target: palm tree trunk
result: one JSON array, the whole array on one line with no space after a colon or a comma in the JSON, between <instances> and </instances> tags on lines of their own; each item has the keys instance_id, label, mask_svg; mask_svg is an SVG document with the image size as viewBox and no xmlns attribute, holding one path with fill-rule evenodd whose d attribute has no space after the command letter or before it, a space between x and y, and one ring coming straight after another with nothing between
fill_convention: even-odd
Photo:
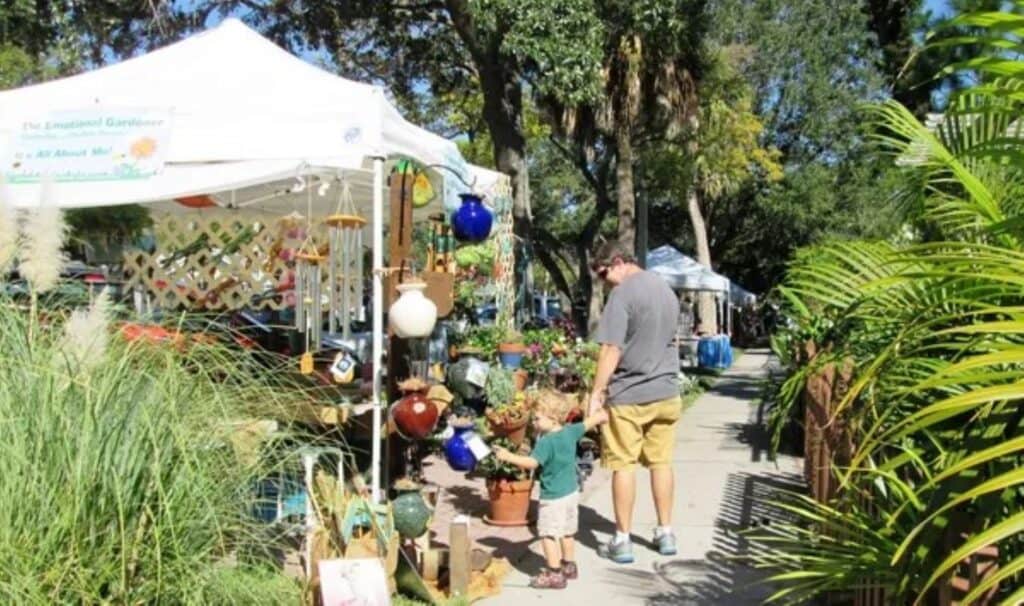
<instances>
[{"instance_id":1,"label":"palm tree trunk","mask_svg":"<svg viewBox=\"0 0 1024 606\"><path fill-rule=\"evenodd\" d=\"M711 270L711 257L706 226L700 206L699 190L695 187L690 190L687 201L687 209L693 228L698 262ZM708 334L717 334L718 330L717 315L717 307L712 294L708 292L699 292L698 297L700 323L698 327L699 331Z\"/></svg>"}]
</instances>

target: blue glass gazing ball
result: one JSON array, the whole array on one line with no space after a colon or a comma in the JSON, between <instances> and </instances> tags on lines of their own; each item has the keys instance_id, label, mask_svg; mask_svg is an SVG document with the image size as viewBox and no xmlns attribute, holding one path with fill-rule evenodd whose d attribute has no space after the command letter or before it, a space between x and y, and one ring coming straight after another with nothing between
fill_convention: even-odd
<instances>
[{"instance_id":1,"label":"blue glass gazing ball","mask_svg":"<svg viewBox=\"0 0 1024 606\"><path fill-rule=\"evenodd\" d=\"M483 242L490 234L493 223L493 216L490 210L485 207L481 197L475 194L460 194L462 201L461 206L451 214L452 231L456 239L463 242Z\"/></svg>"}]
</instances>

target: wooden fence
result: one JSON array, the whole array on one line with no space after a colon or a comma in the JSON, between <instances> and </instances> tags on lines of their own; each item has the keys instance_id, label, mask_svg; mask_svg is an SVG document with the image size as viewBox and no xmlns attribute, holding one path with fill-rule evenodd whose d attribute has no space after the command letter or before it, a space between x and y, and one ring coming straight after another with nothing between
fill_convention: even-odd
<instances>
[{"instance_id":1,"label":"wooden fence","mask_svg":"<svg viewBox=\"0 0 1024 606\"><path fill-rule=\"evenodd\" d=\"M832 501L839 487L835 470L848 464L855 449L852 433L841 418L834 418L834 404L840 401L849 388L853 375L853 365L849 362L838 368L834 363L824 364L807 382L803 393L805 440L805 478L811 495L818 501L824 503ZM936 606L961 606L960 600L982 579L998 570L998 550L993 546L968 557L953 573L938 583L924 603ZM863 585L852 592L825 596L824 603L830 606L890 606L884 586L867 578ZM952 524L943 541L950 552L955 548L959 524ZM813 343L806 343L800 354L805 363L812 363L818 353ZM996 588L974 604L980 606L995 603ZM862 507L871 507L870 503L862 502Z\"/></svg>"}]
</instances>

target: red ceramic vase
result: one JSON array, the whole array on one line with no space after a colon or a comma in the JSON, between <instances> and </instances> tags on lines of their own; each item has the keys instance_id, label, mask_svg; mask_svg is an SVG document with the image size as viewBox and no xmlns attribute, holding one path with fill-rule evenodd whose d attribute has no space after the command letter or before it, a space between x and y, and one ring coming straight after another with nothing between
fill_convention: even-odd
<instances>
[{"instance_id":1,"label":"red ceramic vase","mask_svg":"<svg viewBox=\"0 0 1024 606\"><path fill-rule=\"evenodd\" d=\"M426 398L424 392L412 392L407 394L392 405L390 412L393 421L398 432L404 437L411 440L421 440L426 438L434 431L438 418L437 407Z\"/></svg>"}]
</instances>

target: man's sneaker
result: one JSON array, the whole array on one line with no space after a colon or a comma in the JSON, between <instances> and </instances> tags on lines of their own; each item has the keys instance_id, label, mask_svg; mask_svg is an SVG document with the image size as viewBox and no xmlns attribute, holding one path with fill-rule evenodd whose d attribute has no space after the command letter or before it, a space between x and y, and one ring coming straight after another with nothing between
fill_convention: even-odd
<instances>
[{"instance_id":1,"label":"man's sneaker","mask_svg":"<svg viewBox=\"0 0 1024 606\"><path fill-rule=\"evenodd\" d=\"M565 579L570 580L574 580L578 578L578 568L576 562L562 561L562 573Z\"/></svg>"},{"instance_id":2,"label":"man's sneaker","mask_svg":"<svg viewBox=\"0 0 1024 606\"><path fill-rule=\"evenodd\" d=\"M658 552L662 555L668 556L672 556L677 554L676 538L673 532L663 533L656 529L654 541L657 547Z\"/></svg>"},{"instance_id":3,"label":"man's sneaker","mask_svg":"<svg viewBox=\"0 0 1024 606\"><path fill-rule=\"evenodd\" d=\"M554 570L546 569L539 574L531 578L529 587L541 589L564 589L567 585L565 576L561 570L556 571Z\"/></svg>"},{"instance_id":4,"label":"man's sneaker","mask_svg":"<svg viewBox=\"0 0 1024 606\"><path fill-rule=\"evenodd\" d=\"M609 542L599 546L598 551L599 555L616 563L623 564L629 564L634 562L634 557L632 551L632 544L630 540L615 541L613 537Z\"/></svg>"}]
</instances>

